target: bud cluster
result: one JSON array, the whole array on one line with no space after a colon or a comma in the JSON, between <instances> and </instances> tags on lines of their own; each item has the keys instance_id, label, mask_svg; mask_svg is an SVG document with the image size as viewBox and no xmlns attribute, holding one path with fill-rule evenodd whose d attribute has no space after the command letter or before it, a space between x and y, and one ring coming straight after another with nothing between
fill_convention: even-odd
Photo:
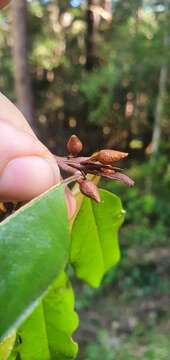
<instances>
[{"instance_id":1,"label":"bud cluster","mask_svg":"<svg viewBox=\"0 0 170 360\"><path fill-rule=\"evenodd\" d=\"M82 143L76 135L72 135L69 140L67 144L67 149L71 157L72 154L72 156L76 156L81 152L83 148L83 144Z\"/></svg>"},{"instance_id":2,"label":"bud cluster","mask_svg":"<svg viewBox=\"0 0 170 360\"><path fill-rule=\"evenodd\" d=\"M122 169L115 167L114 163L123 159L127 157L128 153L112 150L107 149L98 151L90 157L82 157L78 156L83 149L83 145L79 138L75 135L72 135L69 140L67 144L68 156L66 157L55 156L57 162L59 167L66 172L72 175L72 179L78 183L81 192L85 195L96 201L98 204L100 201L100 195L97 186L91 181L86 178L87 174L91 174L109 179L121 181L129 186L133 186L135 182L122 172Z\"/></svg>"}]
</instances>

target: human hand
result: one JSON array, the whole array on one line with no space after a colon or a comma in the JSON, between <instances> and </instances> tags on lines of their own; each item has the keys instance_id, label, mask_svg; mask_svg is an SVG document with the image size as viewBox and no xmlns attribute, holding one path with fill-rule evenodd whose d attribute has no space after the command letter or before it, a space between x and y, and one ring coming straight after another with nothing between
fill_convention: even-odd
<instances>
[{"instance_id":1,"label":"human hand","mask_svg":"<svg viewBox=\"0 0 170 360\"><path fill-rule=\"evenodd\" d=\"M40 142L23 116L20 112L4 95L0 93L0 201L28 201L42 193L60 181L60 173L54 157L46 147ZM74 213L75 207L74 199L67 188L66 195L67 203L70 217Z\"/></svg>"},{"instance_id":2,"label":"human hand","mask_svg":"<svg viewBox=\"0 0 170 360\"><path fill-rule=\"evenodd\" d=\"M0 9L9 4L10 0L0 0Z\"/></svg>"}]
</instances>

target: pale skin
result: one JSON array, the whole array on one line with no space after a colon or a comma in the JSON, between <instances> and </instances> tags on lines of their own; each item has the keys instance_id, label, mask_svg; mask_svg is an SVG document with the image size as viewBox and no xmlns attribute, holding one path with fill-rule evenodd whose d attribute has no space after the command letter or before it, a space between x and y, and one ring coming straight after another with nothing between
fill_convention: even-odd
<instances>
[{"instance_id":1,"label":"pale skin","mask_svg":"<svg viewBox=\"0 0 170 360\"><path fill-rule=\"evenodd\" d=\"M24 117L18 109L0 92L0 201L28 201L42 193L54 185L61 181L60 172L55 159L51 152L40 142ZM71 194L67 188L66 191L66 199L70 218L75 210L75 202Z\"/></svg>"}]
</instances>

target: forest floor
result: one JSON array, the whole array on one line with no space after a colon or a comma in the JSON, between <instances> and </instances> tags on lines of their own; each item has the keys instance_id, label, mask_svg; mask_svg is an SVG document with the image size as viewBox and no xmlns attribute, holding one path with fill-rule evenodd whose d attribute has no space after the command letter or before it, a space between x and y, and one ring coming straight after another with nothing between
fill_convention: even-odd
<instances>
[{"instance_id":1,"label":"forest floor","mask_svg":"<svg viewBox=\"0 0 170 360\"><path fill-rule=\"evenodd\" d=\"M136 360L140 359L145 360L170 360L170 292L169 288L170 272L170 247L160 247L146 252L139 249L128 250L126 256L130 265L127 271L119 273L113 279L109 278L101 290L89 290L88 287L83 287L79 300L79 304L80 328L76 335L76 339L80 345L80 352L79 359L84 360Z\"/></svg>"}]
</instances>

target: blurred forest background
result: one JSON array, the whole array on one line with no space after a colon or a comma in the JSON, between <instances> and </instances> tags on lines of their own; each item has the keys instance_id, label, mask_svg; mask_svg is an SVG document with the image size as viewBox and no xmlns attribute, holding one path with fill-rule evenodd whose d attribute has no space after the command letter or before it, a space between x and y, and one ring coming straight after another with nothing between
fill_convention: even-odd
<instances>
[{"instance_id":1,"label":"blurred forest background","mask_svg":"<svg viewBox=\"0 0 170 360\"><path fill-rule=\"evenodd\" d=\"M85 145L86 155L100 148L111 148L128 151L131 155L125 165L129 174L137 183L131 190L118 183L103 182L103 186L119 195L127 212L120 238L122 255L121 263L105 277L102 288L95 290L76 282L77 296L77 306L81 321L81 328L76 335L80 343L80 360L170 360L170 292L169 288L170 272L170 230L169 226L170 220L170 141L170 75L169 71L170 49L170 0L61 0L29 0L13 0L10 6L0 12L0 90L18 105L42 141L55 153L64 154L66 141L73 132L79 135Z\"/></svg>"}]
</instances>

